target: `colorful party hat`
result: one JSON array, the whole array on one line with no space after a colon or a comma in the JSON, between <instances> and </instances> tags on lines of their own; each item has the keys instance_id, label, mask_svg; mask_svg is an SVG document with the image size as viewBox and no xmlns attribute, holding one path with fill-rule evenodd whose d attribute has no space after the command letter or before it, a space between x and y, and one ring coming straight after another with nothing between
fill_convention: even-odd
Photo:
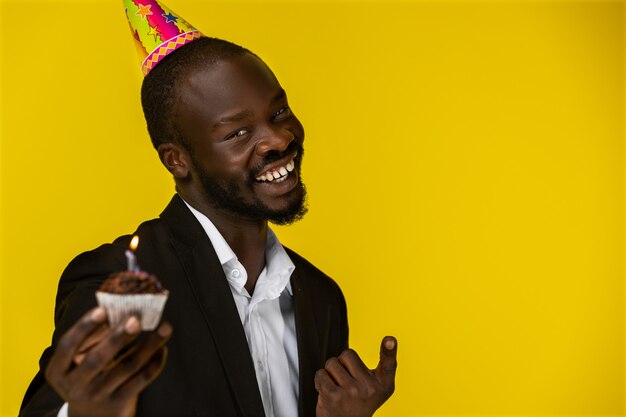
<instances>
[{"instance_id":1,"label":"colorful party hat","mask_svg":"<svg viewBox=\"0 0 626 417\"><path fill-rule=\"evenodd\" d=\"M144 76L166 56L180 47L202 36L200 32L180 17L174 13L162 3L156 0L123 0L129 24L142 61L142 69Z\"/></svg>"}]
</instances>

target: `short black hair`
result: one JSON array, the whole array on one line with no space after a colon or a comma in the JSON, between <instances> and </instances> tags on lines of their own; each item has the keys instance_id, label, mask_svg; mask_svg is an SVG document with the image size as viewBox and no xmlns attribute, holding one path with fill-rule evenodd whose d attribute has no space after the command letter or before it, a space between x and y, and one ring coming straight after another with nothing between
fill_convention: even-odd
<instances>
[{"instance_id":1,"label":"short black hair","mask_svg":"<svg viewBox=\"0 0 626 417\"><path fill-rule=\"evenodd\" d=\"M210 67L228 58L243 55L247 53L254 54L244 47L222 39L207 37L200 37L174 51L161 60L144 78L141 90L141 100L149 134L153 145L155 149L163 143L178 142L189 150L189 145L182 136L175 122L175 111L178 98L178 81L191 70L201 67Z\"/></svg>"}]
</instances>

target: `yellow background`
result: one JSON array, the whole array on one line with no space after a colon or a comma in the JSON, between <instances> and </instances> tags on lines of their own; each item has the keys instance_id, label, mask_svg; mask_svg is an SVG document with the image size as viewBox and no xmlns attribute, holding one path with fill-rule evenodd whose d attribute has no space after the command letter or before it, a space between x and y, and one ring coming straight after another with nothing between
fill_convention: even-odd
<instances>
[{"instance_id":1,"label":"yellow background","mask_svg":"<svg viewBox=\"0 0 626 417\"><path fill-rule=\"evenodd\" d=\"M336 279L348 297L352 345L374 367L380 339L386 334L397 335L400 345L397 392L377 416L492 415L613 415L625 415L624 286L624 6L623 2L352 2L239 2L172 0L165 3L205 33L235 41L259 53L276 72L307 131L304 177L310 191L310 213L302 223L278 230L282 240ZM1 246L0 415L15 416L25 388L36 371L38 356L50 341L54 296L59 274L74 255L133 230L139 222L158 215L173 193L173 185L148 142L139 101L141 74L120 1L2 1Z\"/></svg>"}]
</instances>

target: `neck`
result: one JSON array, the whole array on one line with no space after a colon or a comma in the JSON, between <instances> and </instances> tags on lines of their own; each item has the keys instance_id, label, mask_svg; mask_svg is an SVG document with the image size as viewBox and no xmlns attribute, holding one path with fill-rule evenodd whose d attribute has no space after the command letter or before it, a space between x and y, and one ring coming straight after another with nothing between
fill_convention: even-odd
<instances>
[{"instance_id":1,"label":"neck","mask_svg":"<svg viewBox=\"0 0 626 417\"><path fill-rule=\"evenodd\" d=\"M187 195L179 192L182 198L186 201L193 207L209 218L224 238L239 260L246 270L248 277L245 287L250 294L252 294L259 276L265 265L265 253L267 241L268 224L266 220L252 220L234 216L216 208L209 204L203 199L194 198L193 195Z\"/></svg>"}]
</instances>

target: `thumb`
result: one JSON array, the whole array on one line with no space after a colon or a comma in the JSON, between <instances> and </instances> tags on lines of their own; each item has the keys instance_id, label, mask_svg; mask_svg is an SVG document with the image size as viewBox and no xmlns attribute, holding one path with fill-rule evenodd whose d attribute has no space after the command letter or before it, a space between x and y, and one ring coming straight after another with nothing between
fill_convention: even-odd
<instances>
[{"instance_id":1,"label":"thumb","mask_svg":"<svg viewBox=\"0 0 626 417\"><path fill-rule=\"evenodd\" d=\"M397 362L396 358L397 354L397 340L392 336L385 336L382 341L380 351L380 360L377 367L374 372L383 385L393 386L396 374Z\"/></svg>"}]
</instances>

